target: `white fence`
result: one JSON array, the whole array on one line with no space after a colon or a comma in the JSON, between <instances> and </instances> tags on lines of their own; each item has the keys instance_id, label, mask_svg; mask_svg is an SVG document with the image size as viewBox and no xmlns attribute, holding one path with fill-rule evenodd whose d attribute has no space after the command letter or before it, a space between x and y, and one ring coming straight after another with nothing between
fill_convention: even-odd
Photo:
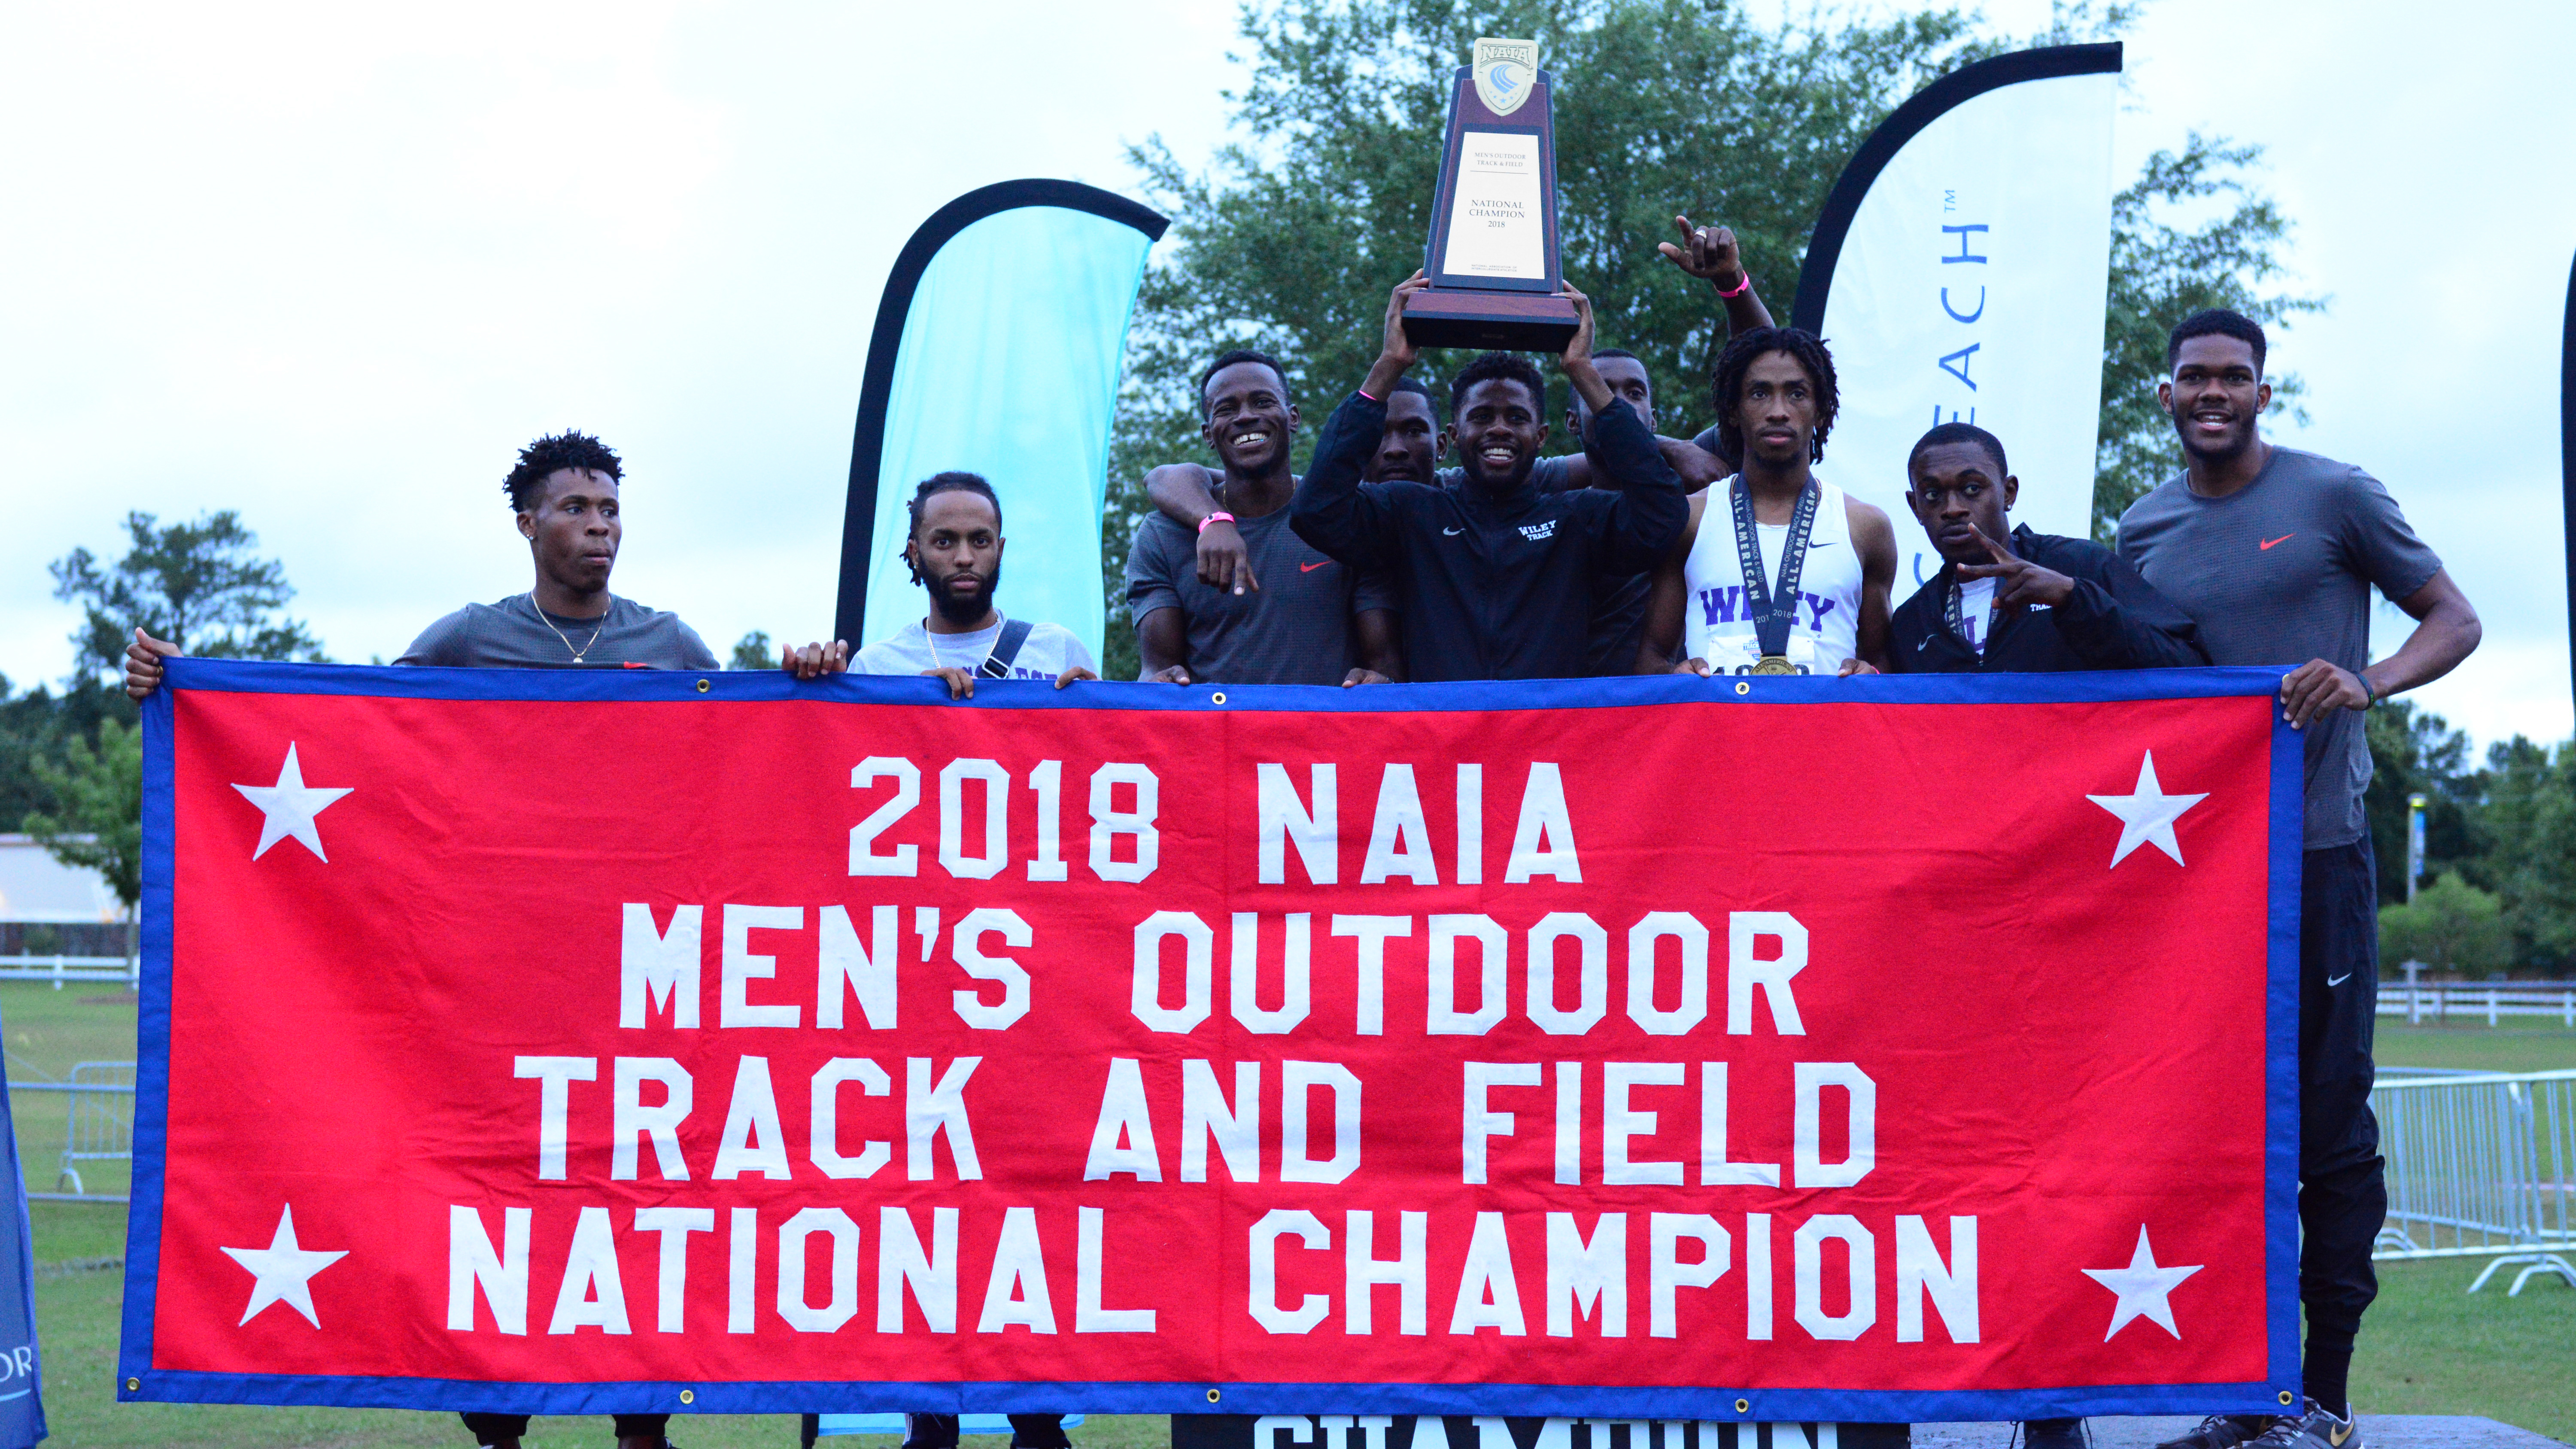
<instances>
[{"instance_id":1,"label":"white fence","mask_svg":"<svg viewBox=\"0 0 2576 1449\"><path fill-rule=\"evenodd\" d=\"M51 981L58 991L66 982L113 984L134 987L139 984L139 958L118 956L22 956L0 956L0 980L30 980Z\"/></svg>"},{"instance_id":2,"label":"white fence","mask_svg":"<svg viewBox=\"0 0 2576 1449\"><path fill-rule=\"evenodd\" d=\"M2377 1008L2379 1016L2402 1016L2411 1023L2482 1019L2488 1026L2497 1026L2506 1018L2542 1018L2567 1028L2576 1028L2576 988L2560 984L2534 985L2426 985L2413 987L2384 983L2378 987Z\"/></svg>"},{"instance_id":3,"label":"white fence","mask_svg":"<svg viewBox=\"0 0 2576 1449\"><path fill-rule=\"evenodd\" d=\"M2389 1199L2388 1219L2374 1249L2376 1259L2403 1259L2500 1254L2469 1290L2473 1292L2501 1267L2522 1265L2510 1292L2516 1295L2533 1274L2550 1273L2576 1287L2576 1266L2561 1254L2576 1252L2576 1070L2514 1074L2480 1073L2405 1074L2393 1068L2376 1082L2371 1101L2380 1123Z\"/></svg>"}]
</instances>

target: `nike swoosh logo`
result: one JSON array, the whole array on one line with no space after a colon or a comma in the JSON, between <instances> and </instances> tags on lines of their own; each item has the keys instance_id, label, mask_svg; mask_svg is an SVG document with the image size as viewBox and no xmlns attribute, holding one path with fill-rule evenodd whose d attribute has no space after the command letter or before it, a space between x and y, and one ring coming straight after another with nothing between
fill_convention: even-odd
<instances>
[{"instance_id":1,"label":"nike swoosh logo","mask_svg":"<svg viewBox=\"0 0 2576 1449\"><path fill-rule=\"evenodd\" d=\"M1311 563L1301 564L1300 569L1301 573L1310 573L1316 569L1327 566L1332 562L1330 559Z\"/></svg>"},{"instance_id":2,"label":"nike swoosh logo","mask_svg":"<svg viewBox=\"0 0 2576 1449\"><path fill-rule=\"evenodd\" d=\"M2343 975L2329 978L2326 983L2331 988L2339 985L2344 981L2349 979L2352 973L2348 972Z\"/></svg>"},{"instance_id":3,"label":"nike swoosh logo","mask_svg":"<svg viewBox=\"0 0 2576 1449\"><path fill-rule=\"evenodd\" d=\"M1456 536L1463 532L1463 528L1453 527L1448 527L1443 530L1445 536Z\"/></svg>"},{"instance_id":4,"label":"nike swoosh logo","mask_svg":"<svg viewBox=\"0 0 2576 1449\"><path fill-rule=\"evenodd\" d=\"M2291 534L2265 541L2259 541L2259 549L2267 552L2270 548L2296 535Z\"/></svg>"},{"instance_id":5,"label":"nike swoosh logo","mask_svg":"<svg viewBox=\"0 0 2576 1449\"><path fill-rule=\"evenodd\" d=\"M2354 1424L2346 1423L2329 1431L2329 1444L2338 1449L2350 1438L2355 1428Z\"/></svg>"}]
</instances>

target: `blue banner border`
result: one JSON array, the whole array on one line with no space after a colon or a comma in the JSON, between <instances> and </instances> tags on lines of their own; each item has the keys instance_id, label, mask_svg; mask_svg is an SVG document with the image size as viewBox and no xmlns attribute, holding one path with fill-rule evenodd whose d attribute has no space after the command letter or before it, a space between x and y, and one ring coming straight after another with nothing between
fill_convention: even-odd
<instances>
[{"instance_id":1,"label":"blue banner border","mask_svg":"<svg viewBox=\"0 0 2576 1449\"><path fill-rule=\"evenodd\" d=\"M142 969L134 1165L117 1389L119 1400L491 1411L529 1414L886 1412L1287 1413L1333 1412L1872 1422L1999 1421L2080 1415L2277 1412L2299 1393L2297 983L2304 796L2304 738L2273 713L2267 950L2265 1287L2269 1372L2265 1382L1982 1391L1884 1391L1514 1385L807 1382L500 1384L468 1380L161 1371L150 1367L166 1157L175 817L173 735L178 691L472 700L669 702L792 699L865 704L949 704L952 708L1403 712L1626 707L1667 703L1874 704L2099 703L2277 695L2282 668L2223 668L2112 673L1881 676L1869 678L1672 676L1364 687L1110 685L981 680L973 700L955 701L931 678L845 675L800 683L779 670L724 672L481 670L316 665L178 658L169 662L165 685L143 704Z\"/></svg>"}]
</instances>

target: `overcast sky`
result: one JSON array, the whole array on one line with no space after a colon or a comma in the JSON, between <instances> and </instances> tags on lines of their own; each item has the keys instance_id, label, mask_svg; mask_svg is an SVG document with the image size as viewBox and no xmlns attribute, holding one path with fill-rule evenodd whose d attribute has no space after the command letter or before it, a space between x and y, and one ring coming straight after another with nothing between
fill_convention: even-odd
<instances>
[{"instance_id":1,"label":"overcast sky","mask_svg":"<svg viewBox=\"0 0 2576 1449\"><path fill-rule=\"evenodd\" d=\"M1122 148L1156 130L1193 159L1219 141L1234 7L1200 0L914 6L452 3L429 8L18 3L0 17L0 195L0 669L20 688L67 672L75 610L52 599L44 564L82 543L113 558L124 513L238 508L301 592L294 608L342 660L394 655L432 617L526 588L529 568L497 485L523 442L569 425L608 437L629 466L618 592L682 614L721 652L749 628L802 639L829 630L853 415L872 316L891 260L912 228L947 199L991 180L1050 174L1133 191ZM2425 14L2331 2L2160 0L2131 38L2115 175L2197 127L2269 148L2268 185L2297 224L2294 284L2333 295L2333 311L2275 339L2274 366L2308 378L2311 422L2280 439L2367 466L2387 483L2486 618L2482 651L2421 697L2481 740L2571 733L2556 399L2576 200L2564 144L2576 121L2562 60L2576 45L2576 10L2552 0ZM2045 0L2009 0L1986 13L2013 33L2044 23Z\"/></svg>"}]
</instances>

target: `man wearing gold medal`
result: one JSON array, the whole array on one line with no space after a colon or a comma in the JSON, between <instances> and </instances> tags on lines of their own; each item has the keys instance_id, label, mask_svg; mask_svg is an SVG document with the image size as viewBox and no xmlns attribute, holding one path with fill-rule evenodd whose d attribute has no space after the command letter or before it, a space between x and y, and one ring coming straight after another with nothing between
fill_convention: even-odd
<instances>
[{"instance_id":1,"label":"man wearing gold medal","mask_svg":"<svg viewBox=\"0 0 2576 1449\"><path fill-rule=\"evenodd\" d=\"M1736 476L1693 496L1682 538L1656 572L1637 671L1767 675L1875 673L1884 668L1889 599L1898 562L1893 529L1884 512L1813 476L1838 405L1831 359L1820 341L1798 329L1771 327L1740 332L1720 356L1713 391L1721 450L1741 460Z\"/></svg>"}]
</instances>

